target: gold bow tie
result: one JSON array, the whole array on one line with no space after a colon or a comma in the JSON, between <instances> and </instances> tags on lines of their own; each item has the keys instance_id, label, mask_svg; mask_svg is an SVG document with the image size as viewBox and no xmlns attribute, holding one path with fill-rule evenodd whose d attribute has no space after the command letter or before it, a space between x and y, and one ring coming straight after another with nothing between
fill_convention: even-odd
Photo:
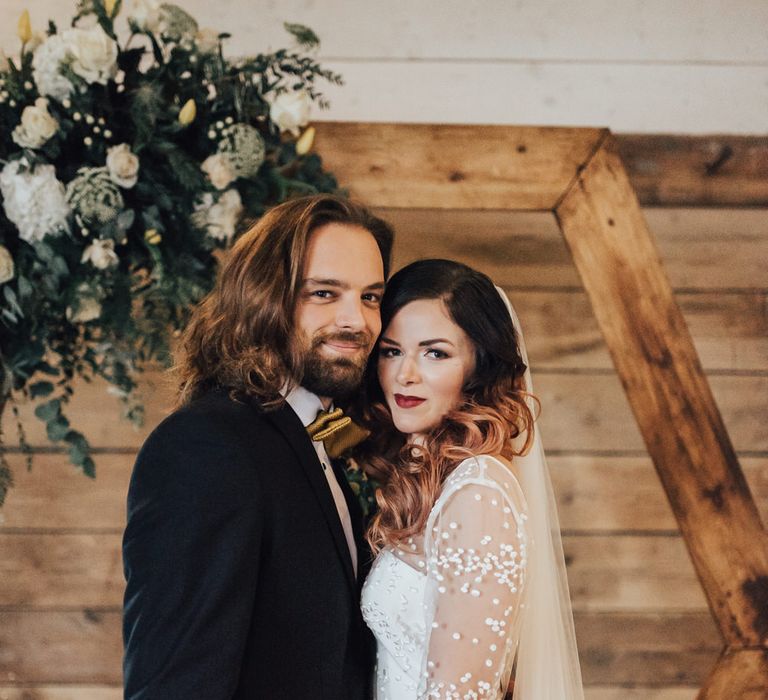
<instances>
[{"instance_id":1,"label":"gold bow tie","mask_svg":"<svg viewBox=\"0 0 768 700\"><path fill-rule=\"evenodd\" d=\"M369 432L352 421L350 417L344 416L341 408L337 408L332 411L319 411L316 419L305 428L313 441L322 441L330 458L336 458L368 437Z\"/></svg>"}]
</instances>

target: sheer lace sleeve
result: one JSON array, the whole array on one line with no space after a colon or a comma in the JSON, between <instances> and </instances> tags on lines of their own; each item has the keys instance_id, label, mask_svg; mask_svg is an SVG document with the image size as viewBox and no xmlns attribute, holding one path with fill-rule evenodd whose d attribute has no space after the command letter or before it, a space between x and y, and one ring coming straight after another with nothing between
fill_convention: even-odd
<instances>
[{"instance_id":1,"label":"sheer lace sleeve","mask_svg":"<svg viewBox=\"0 0 768 700\"><path fill-rule=\"evenodd\" d=\"M425 551L429 581L426 610L429 642L420 698L460 700L479 698L490 699L503 697L509 679L519 631L519 615L526 571L526 505L515 478L505 469L503 478L492 478L484 471L448 484L431 514L425 535Z\"/></svg>"}]
</instances>

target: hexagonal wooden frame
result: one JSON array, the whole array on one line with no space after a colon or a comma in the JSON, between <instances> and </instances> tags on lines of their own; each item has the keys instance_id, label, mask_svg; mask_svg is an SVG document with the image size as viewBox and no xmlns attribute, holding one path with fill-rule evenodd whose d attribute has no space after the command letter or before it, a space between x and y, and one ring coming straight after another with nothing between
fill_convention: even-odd
<instances>
[{"instance_id":1,"label":"hexagonal wooden frame","mask_svg":"<svg viewBox=\"0 0 768 700\"><path fill-rule=\"evenodd\" d=\"M768 697L768 539L720 414L612 136L608 130L592 129L341 123L318 124L317 144L329 169L363 201L374 207L531 210L553 211L569 247L647 447L663 485L724 642L723 653L698 696L706 700Z\"/></svg>"}]
</instances>

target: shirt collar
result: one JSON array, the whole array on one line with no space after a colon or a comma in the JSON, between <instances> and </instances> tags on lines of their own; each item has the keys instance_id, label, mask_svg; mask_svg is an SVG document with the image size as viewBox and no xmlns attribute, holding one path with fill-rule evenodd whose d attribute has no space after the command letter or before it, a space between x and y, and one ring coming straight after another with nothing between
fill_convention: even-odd
<instances>
[{"instance_id":1,"label":"shirt collar","mask_svg":"<svg viewBox=\"0 0 768 700\"><path fill-rule=\"evenodd\" d=\"M319 397L302 386L297 386L287 393L281 392L285 397L286 401L297 415L305 427L315 420L319 411L324 410L322 403Z\"/></svg>"}]
</instances>

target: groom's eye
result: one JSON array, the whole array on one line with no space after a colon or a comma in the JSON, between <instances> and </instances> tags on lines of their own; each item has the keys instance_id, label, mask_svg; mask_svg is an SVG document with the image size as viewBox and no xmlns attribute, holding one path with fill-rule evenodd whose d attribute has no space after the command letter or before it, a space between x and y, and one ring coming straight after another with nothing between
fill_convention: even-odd
<instances>
[{"instance_id":1,"label":"groom's eye","mask_svg":"<svg viewBox=\"0 0 768 700\"><path fill-rule=\"evenodd\" d=\"M319 298L327 299L333 297L333 292L330 290L313 290L310 295Z\"/></svg>"}]
</instances>

